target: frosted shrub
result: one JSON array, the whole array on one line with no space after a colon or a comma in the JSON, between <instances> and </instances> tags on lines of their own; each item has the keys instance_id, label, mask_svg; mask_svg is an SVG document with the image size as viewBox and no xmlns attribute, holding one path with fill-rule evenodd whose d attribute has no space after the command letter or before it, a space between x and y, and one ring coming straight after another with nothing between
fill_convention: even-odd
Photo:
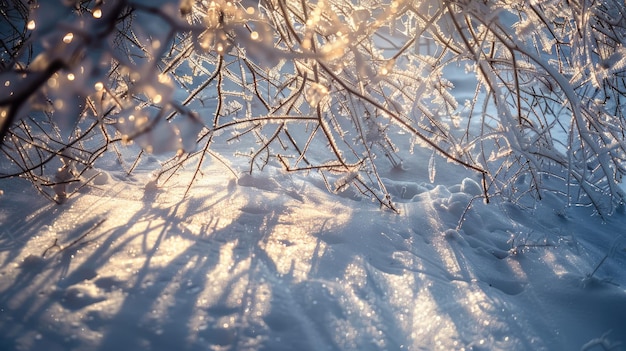
<instances>
[{"instance_id":1,"label":"frosted shrub","mask_svg":"<svg viewBox=\"0 0 626 351\"><path fill-rule=\"evenodd\" d=\"M350 186L393 210L393 201L377 171L384 161L400 168L402 161L397 144L401 129L415 145L476 172L483 180L483 196L503 195L515 201L528 195L540 198L544 190L562 193L569 203L592 204L600 214L610 214L624 197L617 184L624 170L624 128L626 10L620 1L355 1L330 0L308 1L268 0L258 1L76 1L71 4L47 2L27 8L21 1L13 0L3 13L3 42L0 105L2 148L2 177L25 176L49 197L65 198L67 189L57 183L90 181L80 174L93 165L98 155L126 143L136 143L146 152L175 154L158 175L163 183L183 167L193 167L196 177L208 156L224 161L231 155L218 155L215 145L231 144L234 154L249 158L249 172L261 170L271 162L289 171L320 172L331 191L341 191ZM462 67L476 76L474 99L458 101L445 70ZM432 180L437 170L434 155L427 166Z\"/></svg>"}]
</instances>

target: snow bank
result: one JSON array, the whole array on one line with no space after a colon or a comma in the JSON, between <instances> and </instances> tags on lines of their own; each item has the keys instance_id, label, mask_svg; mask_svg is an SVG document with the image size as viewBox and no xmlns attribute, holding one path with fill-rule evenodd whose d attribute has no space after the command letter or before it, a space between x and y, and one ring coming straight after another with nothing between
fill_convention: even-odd
<instances>
[{"instance_id":1,"label":"snow bank","mask_svg":"<svg viewBox=\"0 0 626 351\"><path fill-rule=\"evenodd\" d=\"M624 240L618 240L625 218L619 213L603 224L584 207L552 212L549 201L531 210L503 203L483 204L477 182L471 178L450 186L412 183L390 173L385 180L403 201L399 203L400 215L380 210L368 201L354 201L355 196L334 197L314 182L315 177L302 178L274 170L232 179L218 163L208 168L188 199L181 200L185 187L184 174L178 185L146 191L144 185L152 179L141 173L124 182L105 182L60 206L49 204L16 184L4 183L0 214L0 348L4 350L175 350L557 350L597 350L626 342L626 274L624 268ZM124 177L111 172L110 178Z\"/></svg>"}]
</instances>

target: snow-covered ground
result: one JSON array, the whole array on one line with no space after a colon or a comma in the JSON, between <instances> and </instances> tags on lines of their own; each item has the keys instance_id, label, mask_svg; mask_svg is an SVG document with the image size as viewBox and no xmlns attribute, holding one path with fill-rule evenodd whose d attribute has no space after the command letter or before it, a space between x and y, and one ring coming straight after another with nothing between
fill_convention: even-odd
<instances>
[{"instance_id":1,"label":"snow-covered ground","mask_svg":"<svg viewBox=\"0 0 626 351\"><path fill-rule=\"evenodd\" d=\"M497 199L485 205L477 180L454 164L439 162L435 181L432 185L420 155L405 158L405 169L381 171L401 213L380 210L376 204L347 192L337 195L328 193L321 178L314 174L286 174L277 167L235 178L220 162L209 163L187 199L182 200L187 175L182 174L163 188L153 184L150 171L158 161L150 156L132 176L127 176L112 162L101 162L101 176L62 205L51 204L20 179L0 182L4 194L0 199L0 350L469 350L617 350L626 348L626 246L624 213L617 213L604 222L587 208L566 208L559 199L548 195L535 208L522 208Z\"/></svg>"},{"instance_id":2,"label":"snow-covered ground","mask_svg":"<svg viewBox=\"0 0 626 351\"><path fill-rule=\"evenodd\" d=\"M485 204L477 175L442 159L436 163L436 174L428 169L430 151L402 152L403 168L378 168L400 212L381 210L377 204L355 194L351 188L340 194L329 194L322 178L315 173L287 173L271 163L262 171L235 176L216 159L207 164L188 197L182 198L193 172L179 174L165 185L155 184L152 171L159 168L159 159L149 155L132 175L126 175L110 155L97 163L100 175L61 205L51 204L22 179L0 181L0 334L0 351L25 350L163 350L582 350L593 351L626 349L626 211L622 210L604 220L585 207L566 207L562 199L545 192L542 202L523 207L495 197ZM474 84L462 85L473 78L465 73L457 75L455 97L472 97ZM232 159L238 169L246 168L243 160ZM310 153L327 153L324 145ZM405 145L398 139L399 150L411 150ZM227 157L234 150L216 150Z\"/></svg>"}]
</instances>

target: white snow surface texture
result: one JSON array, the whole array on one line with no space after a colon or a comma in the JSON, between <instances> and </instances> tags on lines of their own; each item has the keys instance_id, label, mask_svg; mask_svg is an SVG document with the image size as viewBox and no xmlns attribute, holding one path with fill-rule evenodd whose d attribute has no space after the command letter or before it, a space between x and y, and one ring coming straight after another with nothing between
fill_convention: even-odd
<instances>
[{"instance_id":1,"label":"white snow surface texture","mask_svg":"<svg viewBox=\"0 0 626 351\"><path fill-rule=\"evenodd\" d=\"M376 204L356 196L351 189L339 195L330 194L316 174L291 174L270 166L264 171L235 177L216 161L210 164L185 200L185 173L164 187L153 184L148 167L157 158L149 158L145 168L128 177L114 168L102 169L98 181L61 205L51 204L20 180L3 181L0 202L0 350L449 350L618 350L626 348L626 315L625 214L618 212L604 221L587 208L565 207L561 199L547 195L539 204L525 208L496 199L484 204L478 179L466 176L454 165L440 161L436 184L430 184L424 159L417 156L401 170L390 169L382 172L401 213L378 209Z\"/></svg>"}]
</instances>

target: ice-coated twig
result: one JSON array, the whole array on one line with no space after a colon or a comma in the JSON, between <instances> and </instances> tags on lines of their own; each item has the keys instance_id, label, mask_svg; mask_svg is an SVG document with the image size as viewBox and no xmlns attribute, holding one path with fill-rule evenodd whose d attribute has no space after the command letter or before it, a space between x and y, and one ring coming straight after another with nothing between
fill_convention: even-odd
<instances>
[{"instance_id":1,"label":"ice-coated twig","mask_svg":"<svg viewBox=\"0 0 626 351\"><path fill-rule=\"evenodd\" d=\"M107 220L104 218L99 220L95 223L81 235L77 238L68 244L64 246L58 245L58 238L55 239L52 245L45 249L42 254L42 258L46 258L46 254L51 250L56 248L57 250L55 254L66 250L76 245Z\"/></svg>"}]
</instances>

